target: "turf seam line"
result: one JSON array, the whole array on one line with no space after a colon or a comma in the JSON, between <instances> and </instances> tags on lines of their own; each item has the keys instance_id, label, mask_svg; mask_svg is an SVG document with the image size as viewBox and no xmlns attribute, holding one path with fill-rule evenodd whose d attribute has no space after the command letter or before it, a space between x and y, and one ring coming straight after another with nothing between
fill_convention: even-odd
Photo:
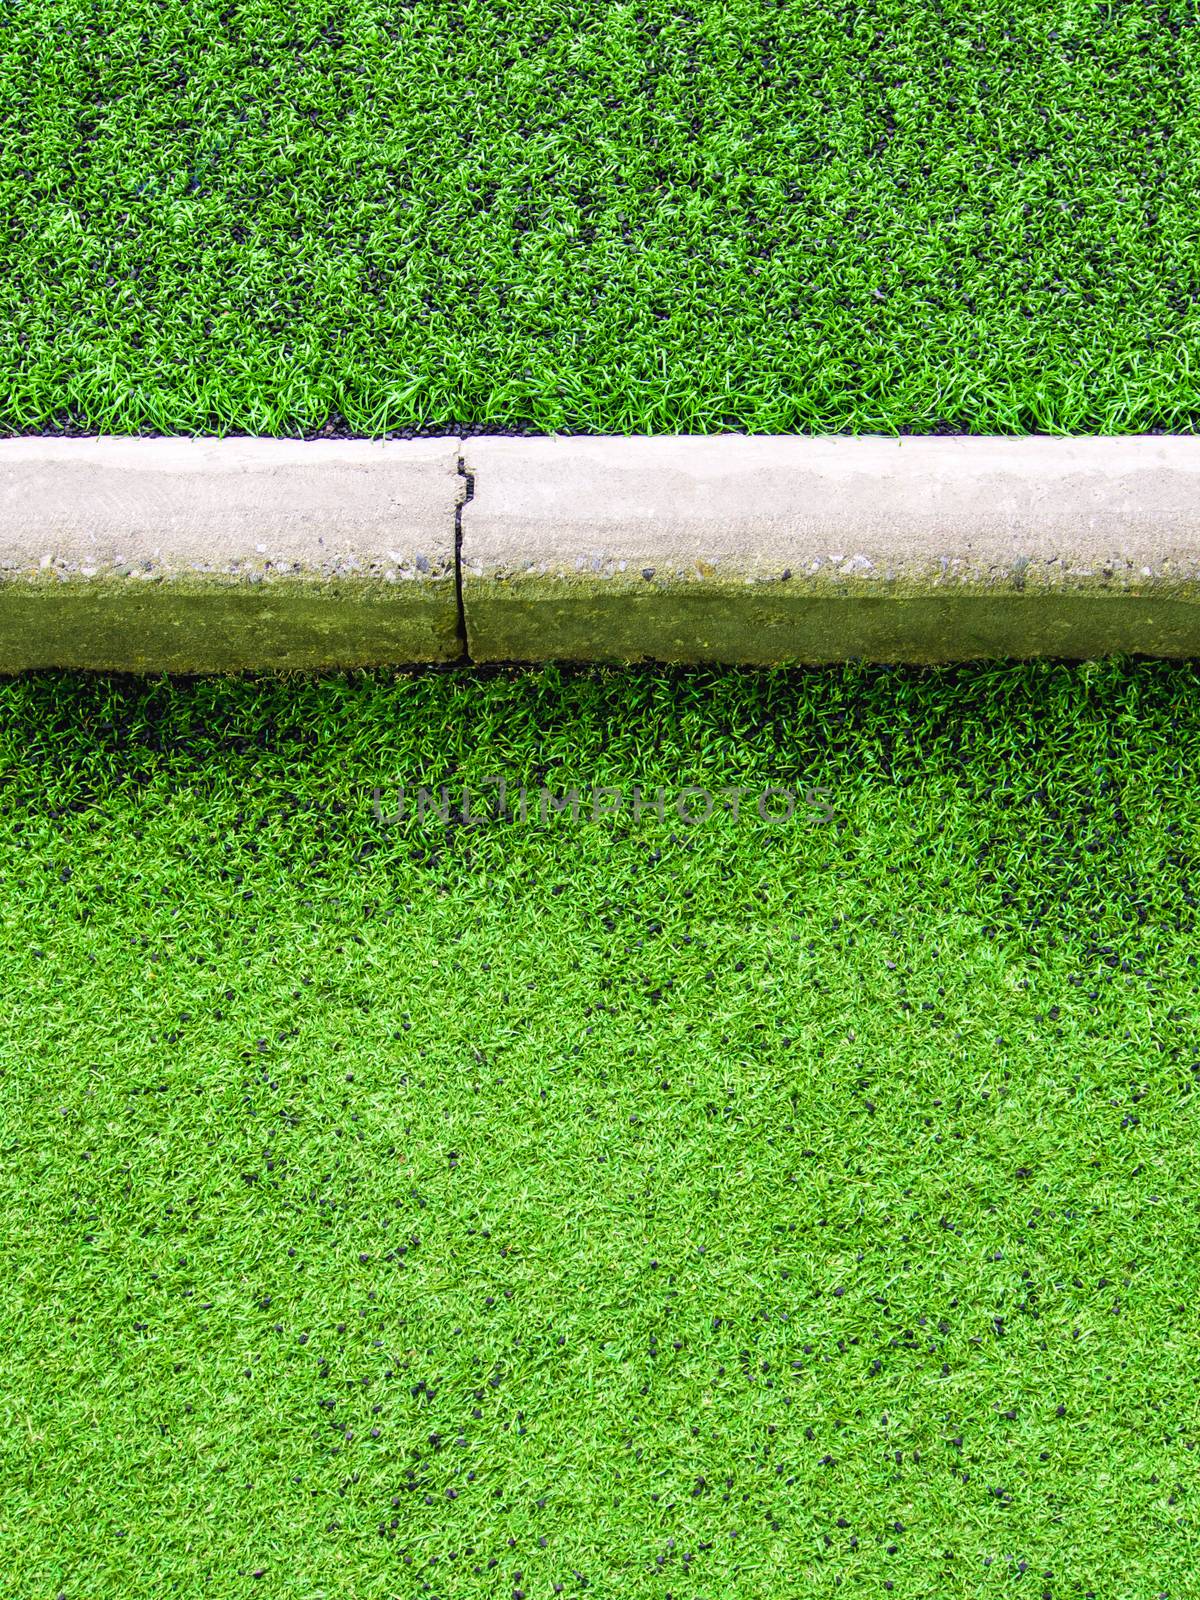
<instances>
[{"instance_id":1,"label":"turf seam line","mask_svg":"<svg viewBox=\"0 0 1200 1600\"><path fill-rule=\"evenodd\" d=\"M470 665L470 658L463 591L462 570L463 517L465 506L473 501L475 492L475 476L469 469L464 456L460 453L457 460L457 470L462 482L462 489L457 500L455 510L454 565L455 598L457 618L456 624L461 650L460 664Z\"/></svg>"}]
</instances>

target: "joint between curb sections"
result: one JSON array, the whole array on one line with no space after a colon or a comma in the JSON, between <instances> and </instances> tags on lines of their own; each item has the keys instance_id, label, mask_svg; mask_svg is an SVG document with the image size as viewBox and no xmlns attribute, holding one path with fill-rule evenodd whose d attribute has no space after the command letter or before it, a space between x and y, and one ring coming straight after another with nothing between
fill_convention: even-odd
<instances>
[{"instance_id":1,"label":"joint between curb sections","mask_svg":"<svg viewBox=\"0 0 1200 1600\"><path fill-rule=\"evenodd\" d=\"M457 459L457 468L462 485L455 509L454 550L454 575L457 618L457 632L460 645L460 656L456 664L471 665L463 591L462 556L464 508L474 500L475 486L475 477L468 467L460 442L460 453Z\"/></svg>"}]
</instances>

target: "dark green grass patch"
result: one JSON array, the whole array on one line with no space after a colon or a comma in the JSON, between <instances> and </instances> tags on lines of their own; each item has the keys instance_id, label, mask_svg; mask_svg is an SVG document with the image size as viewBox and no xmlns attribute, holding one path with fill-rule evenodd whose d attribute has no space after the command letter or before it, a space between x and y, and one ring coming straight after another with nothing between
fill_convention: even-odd
<instances>
[{"instance_id":1,"label":"dark green grass patch","mask_svg":"<svg viewBox=\"0 0 1200 1600\"><path fill-rule=\"evenodd\" d=\"M0 1347L5 1353L1 1457L6 1593L25 1596L535 1597L883 1595L1185 1597L1200 1560L1197 1476L1200 1259L1196 891L1200 876L1200 680L1192 665L1108 663L937 671L472 673L174 685L43 676L0 685L0 978L8 1002L0 1053ZM504 776L514 786L827 786L835 820L771 826L723 807L701 827L654 814L463 825L374 814L372 792Z\"/></svg>"},{"instance_id":2,"label":"dark green grass patch","mask_svg":"<svg viewBox=\"0 0 1200 1600\"><path fill-rule=\"evenodd\" d=\"M266 432L497 429L628 431L1190 431L1200 411L1196 302L1200 240L1194 185L1200 136L1200 32L1192 3L967 4L965 0L637 0L414 0L346 5L314 0L206 0L166 7L141 0L14 0L0 30L0 428Z\"/></svg>"}]
</instances>

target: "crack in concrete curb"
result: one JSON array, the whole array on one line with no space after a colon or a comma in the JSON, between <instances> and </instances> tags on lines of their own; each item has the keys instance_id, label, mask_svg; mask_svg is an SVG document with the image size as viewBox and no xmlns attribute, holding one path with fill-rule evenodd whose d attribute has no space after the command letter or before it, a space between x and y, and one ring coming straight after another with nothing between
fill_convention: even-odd
<instances>
[{"instance_id":1,"label":"crack in concrete curb","mask_svg":"<svg viewBox=\"0 0 1200 1600\"><path fill-rule=\"evenodd\" d=\"M463 596L462 573L463 518L465 508L474 499L475 481L473 473L469 470L464 456L460 453L457 462L457 469L463 485L455 510L455 534L454 557L455 592L457 612L457 629L461 647L461 664L470 664L466 616ZM461 451L463 441L459 441Z\"/></svg>"},{"instance_id":2,"label":"crack in concrete curb","mask_svg":"<svg viewBox=\"0 0 1200 1600\"><path fill-rule=\"evenodd\" d=\"M42 667L189 672L562 660L777 664L862 659L924 662L1039 655L1081 658L1118 652L1200 657L1200 438L737 437L480 437L385 441L19 438L0 441L0 672Z\"/></svg>"}]
</instances>

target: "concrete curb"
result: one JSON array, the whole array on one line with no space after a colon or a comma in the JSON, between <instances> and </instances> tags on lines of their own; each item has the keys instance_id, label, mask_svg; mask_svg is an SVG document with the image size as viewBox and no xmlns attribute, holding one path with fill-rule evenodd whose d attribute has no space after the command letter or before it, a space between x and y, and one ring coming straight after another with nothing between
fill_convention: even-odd
<instances>
[{"instance_id":1,"label":"concrete curb","mask_svg":"<svg viewBox=\"0 0 1200 1600\"><path fill-rule=\"evenodd\" d=\"M456 577L456 514L462 492L458 439L392 442L143 438L65 439L0 439L0 671L55 667L152 672L214 672L256 668L299 669L453 660L463 651Z\"/></svg>"},{"instance_id":2,"label":"concrete curb","mask_svg":"<svg viewBox=\"0 0 1200 1600\"><path fill-rule=\"evenodd\" d=\"M1200 657L1200 437L1079 438L675 437L617 439L557 437L362 441L23 438L0 440L0 672L42 667L184 672L351 667L425 662L570 660L777 663L863 659L923 662L1044 655L1083 658L1121 652Z\"/></svg>"},{"instance_id":3,"label":"concrete curb","mask_svg":"<svg viewBox=\"0 0 1200 1600\"><path fill-rule=\"evenodd\" d=\"M1200 438L737 438L473 439L463 446L476 491L463 516L462 585L470 654L475 661L553 657L606 660L821 662L846 658L922 662L1009 656L1091 657L1115 652L1200 655Z\"/></svg>"}]
</instances>

